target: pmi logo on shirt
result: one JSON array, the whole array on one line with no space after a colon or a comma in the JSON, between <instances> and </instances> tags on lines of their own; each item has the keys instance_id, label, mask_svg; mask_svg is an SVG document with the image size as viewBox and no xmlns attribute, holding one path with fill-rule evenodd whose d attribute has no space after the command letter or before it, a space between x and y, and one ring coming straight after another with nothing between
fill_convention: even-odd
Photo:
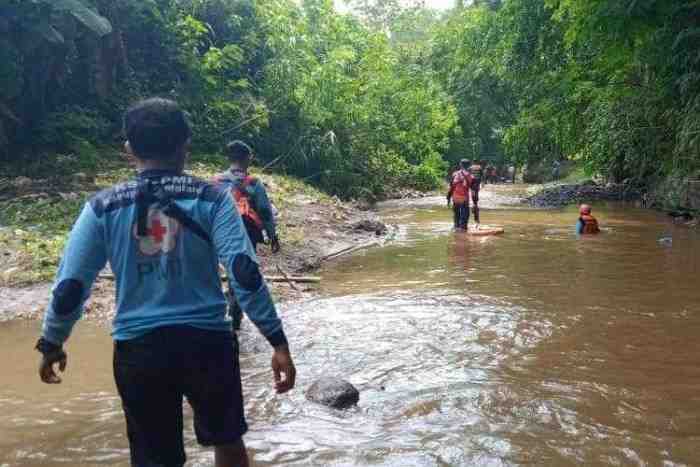
<instances>
[{"instance_id":1,"label":"pmi logo on shirt","mask_svg":"<svg viewBox=\"0 0 700 467\"><path fill-rule=\"evenodd\" d=\"M133 227L133 235L137 240L140 253L147 256L153 256L170 253L176 246L181 227L178 221L166 215L158 209L150 209L148 214L147 225L147 235L139 238L137 222Z\"/></svg>"}]
</instances>

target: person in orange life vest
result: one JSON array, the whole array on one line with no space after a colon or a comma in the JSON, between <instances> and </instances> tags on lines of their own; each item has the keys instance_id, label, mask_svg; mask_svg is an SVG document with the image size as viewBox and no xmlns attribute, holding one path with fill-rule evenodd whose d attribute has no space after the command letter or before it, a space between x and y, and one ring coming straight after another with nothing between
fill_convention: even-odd
<instances>
[{"instance_id":1,"label":"person in orange life vest","mask_svg":"<svg viewBox=\"0 0 700 467\"><path fill-rule=\"evenodd\" d=\"M465 159L460 162L460 170L454 173L447 196L448 207L452 201L454 216L454 227L458 230L467 230L469 218L469 197L470 187L473 181L472 177L468 170L471 162Z\"/></svg>"},{"instance_id":2,"label":"person in orange life vest","mask_svg":"<svg viewBox=\"0 0 700 467\"><path fill-rule=\"evenodd\" d=\"M253 247L255 251L258 244L264 242L263 231L267 234L273 253L280 252L280 244L276 232L276 225L273 210L264 186L259 180L249 175L248 170L253 157L253 151L246 143L237 140L227 144L226 151L230 164L229 170L214 177L213 182L218 186L224 185L230 189ZM243 313L230 287L226 294L229 304L229 314L233 320L233 328L239 331Z\"/></svg>"},{"instance_id":3,"label":"person in orange life vest","mask_svg":"<svg viewBox=\"0 0 700 467\"><path fill-rule=\"evenodd\" d=\"M600 233L600 231L597 219L591 215L591 206L583 203L580 207L580 216L576 227L576 231L578 235L587 234L596 234Z\"/></svg>"}]
</instances>

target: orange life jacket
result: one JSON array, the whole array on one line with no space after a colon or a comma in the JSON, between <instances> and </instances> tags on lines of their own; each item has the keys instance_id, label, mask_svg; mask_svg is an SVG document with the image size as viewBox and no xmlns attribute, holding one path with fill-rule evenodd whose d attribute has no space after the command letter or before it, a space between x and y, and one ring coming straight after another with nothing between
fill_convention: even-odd
<instances>
[{"instance_id":1,"label":"orange life jacket","mask_svg":"<svg viewBox=\"0 0 700 467\"><path fill-rule=\"evenodd\" d=\"M469 190L472 178L467 172L460 170L453 175L452 184L452 201L456 204L462 204L468 202L469 196Z\"/></svg>"},{"instance_id":2,"label":"orange life jacket","mask_svg":"<svg viewBox=\"0 0 700 467\"><path fill-rule=\"evenodd\" d=\"M583 214L580 218L584 223L582 234L595 234L600 233L598 222L596 218L590 215Z\"/></svg>"},{"instance_id":3,"label":"orange life jacket","mask_svg":"<svg viewBox=\"0 0 700 467\"><path fill-rule=\"evenodd\" d=\"M238 210L244 221L247 221L257 228L262 231L264 227L263 221L260 216L255 210L249 193L247 189L248 187L253 185L256 181L255 177L247 176L242 180L240 185L232 190L232 193L236 202Z\"/></svg>"}]
</instances>

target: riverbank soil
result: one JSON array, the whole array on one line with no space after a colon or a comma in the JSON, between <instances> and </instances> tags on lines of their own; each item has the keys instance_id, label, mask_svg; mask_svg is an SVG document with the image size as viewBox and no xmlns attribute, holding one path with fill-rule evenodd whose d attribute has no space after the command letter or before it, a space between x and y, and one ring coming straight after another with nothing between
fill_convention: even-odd
<instances>
[{"instance_id":1,"label":"riverbank soil","mask_svg":"<svg viewBox=\"0 0 700 467\"><path fill-rule=\"evenodd\" d=\"M92 174L80 173L65 177L45 177L34 179L19 177L0 180L0 322L18 318L33 319L41 316L48 302L51 284L69 230L85 202L94 192L130 177L133 172L123 166L118 166L109 172ZM296 179L279 175L257 174L266 185L270 198L277 209L278 230L283 249L277 254L272 254L268 245L258 246L258 253L264 275L284 278L313 273L324 261L352 248L382 243L391 230L376 219L374 214L355 203L344 202L331 197ZM86 319L111 320L114 308L114 285L110 271L105 271L96 282L91 298L86 305ZM314 284L277 281L269 284L274 296L280 301L306 298L313 292ZM206 179L216 173L220 168L209 163L193 163L190 172Z\"/></svg>"}]
</instances>

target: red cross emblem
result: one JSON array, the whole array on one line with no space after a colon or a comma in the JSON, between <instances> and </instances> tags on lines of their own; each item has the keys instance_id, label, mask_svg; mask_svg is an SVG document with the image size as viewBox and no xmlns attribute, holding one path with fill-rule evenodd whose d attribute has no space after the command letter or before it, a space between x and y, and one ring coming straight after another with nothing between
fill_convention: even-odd
<instances>
[{"instance_id":1,"label":"red cross emblem","mask_svg":"<svg viewBox=\"0 0 700 467\"><path fill-rule=\"evenodd\" d=\"M180 230L180 224L174 219L167 216L157 209L151 209L148 214L146 236L139 237L137 222L133 227L133 234L137 241L140 253L147 256L153 256L162 254L166 254L173 250L177 244L178 235Z\"/></svg>"},{"instance_id":2,"label":"red cross emblem","mask_svg":"<svg viewBox=\"0 0 700 467\"><path fill-rule=\"evenodd\" d=\"M161 224L160 219L157 218L152 220L150 229L148 229L148 235L154 239L155 243L162 243L165 235L169 230Z\"/></svg>"}]
</instances>

